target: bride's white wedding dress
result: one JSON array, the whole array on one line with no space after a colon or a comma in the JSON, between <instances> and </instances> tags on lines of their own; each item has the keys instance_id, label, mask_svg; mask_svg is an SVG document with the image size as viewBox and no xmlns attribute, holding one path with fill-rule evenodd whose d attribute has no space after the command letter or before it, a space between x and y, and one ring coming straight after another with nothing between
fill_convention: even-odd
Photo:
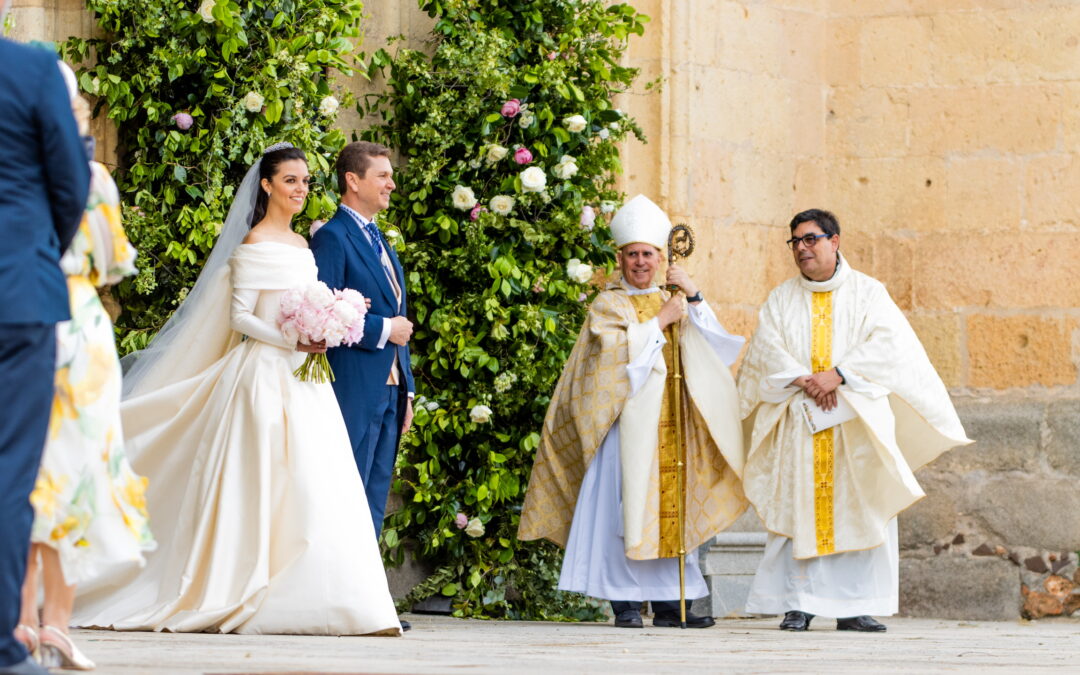
<instances>
[{"instance_id":1,"label":"bride's white wedding dress","mask_svg":"<svg viewBox=\"0 0 1080 675\"><path fill-rule=\"evenodd\" d=\"M296 380L292 372L306 356L285 343L274 323L283 291L317 280L317 270L310 250L266 241L237 247L229 262L231 278L231 330L225 354L196 375L127 399L122 409L127 448L135 470L150 479L146 500L159 547L143 569L126 569L80 587L73 625L129 630L201 631L276 634L400 634L400 625L388 588L362 484L332 386ZM190 344L192 359L201 345Z\"/></svg>"}]
</instances>

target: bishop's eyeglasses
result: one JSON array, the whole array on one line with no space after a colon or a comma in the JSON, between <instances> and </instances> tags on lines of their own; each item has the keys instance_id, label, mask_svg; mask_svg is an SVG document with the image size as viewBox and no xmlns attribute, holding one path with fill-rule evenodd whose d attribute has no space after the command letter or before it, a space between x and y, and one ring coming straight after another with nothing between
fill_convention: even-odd
<instances>
[{"instance_id":1,"label":"bishop's eyeglasses","mask_svg":"<svg viewBox=\"0 0 1080 675\"><path fill-rule=\"evenodd\" d=\"M795 250L800 242L807 248L813 248L819 239L833 236L825 233L816 235L812 234L808 234L802 237L794 237L784 242L793 250Z\"/></svg>"}]
</instances>

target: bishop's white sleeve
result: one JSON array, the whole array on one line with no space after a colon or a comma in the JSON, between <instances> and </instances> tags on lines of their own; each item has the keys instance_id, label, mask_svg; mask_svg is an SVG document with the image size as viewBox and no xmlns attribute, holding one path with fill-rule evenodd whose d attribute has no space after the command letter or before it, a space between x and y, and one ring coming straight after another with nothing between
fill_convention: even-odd
<instances>
[{"instance_id":1,"label":"bishop's white sleeve","mask_svg":"<svg viewBox=\"0 0 1080 675\"><path fill-rule=\"evenodd\" d=\"M258 317L254 314L260 293L259 289L233 289L231 307L231 325L232 329L253 339L287 349L295 349L295 343L289 343L283 336L277 326Z\"/></svg>"},{"instance_id":2,"label":"bishop's white sleeve","mask_svg":"<svg viewBox=\"0 0 1080 675\"><path fill-rule=\"evenodd\" d=\"M703 301L696 304L688 304L688 311L690 320L694 326L700 330L710 345L726 365L730 366L735 363L746 340L743 336L729 334L720 323L712 309L707 302Z\"/></svg>"},{"instance_id":3,"label":"bishop's white sleeve","mask_svg":"<svg viewBox=\"0 0 1080 675\"><path fill-rule=\"evenodd\" d=\"M639 330L645 330L644 348L630 362L627 366L627 370L630 382L630 396L634 396L645 382L662 352L663 346L668 342L660 328L658 318L654 318L639 325Z\"/></svg>"}]
</instances>

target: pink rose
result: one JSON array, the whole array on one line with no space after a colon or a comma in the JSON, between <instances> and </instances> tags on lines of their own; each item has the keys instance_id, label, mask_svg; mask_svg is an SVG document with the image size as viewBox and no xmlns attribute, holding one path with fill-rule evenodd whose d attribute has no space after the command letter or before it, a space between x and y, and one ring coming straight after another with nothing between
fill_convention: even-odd
<instances>
[{"instance_id":1,"label":"pink rose","mask_svg":"<svg viewBox=\"0 0 1080 675\"><path fill-rule=\"evenodd\" d=\"M178 112L172 118L178 128L187 131L193 124L193 118L188 112Z\"/></svg>"},{"instance_id":2,"label":"pink rose","mask_svg":"<svg viewBox=\"0 0 1080 675\"><path fill-rule=\"evenodd\" d=\"M510 118L517 116L520 112L521 104L518 99L510 99L503 104L501 111L502 116Z\"/></svg>"},{"instance_id":3,"label":"pink rose","mask_svg":"<svg viewBox=\"0 0 1080 675\"><path fill-rule=\"evenodd\" d=\"M551 52L547 54L547 58L550 62L550 60L554 60L558 57L558 52L554 51Z\"/></svg>"},{"instance_id":4,"label":"pink rose","mask_svg":"<svg viewBox=\"0 0 1080 675\"><path fill-rule=\"evenodd\" d=\"M580 218L580 223L581 227L587 230L591 230L595 223L595 211L590 205L584 205Z\"/></svg>"},{"instance_id":5,"label":"pink rose","mask_svg":"<svg viewBox=\"0 0 1080 675\"><path fill-rule=\"evenodd\" d=\"M455 523L458 529L464 529L468 524L468 517L463 513L460 512L456 514Z\"/></svg>"},{"instance_id":6,"label":"pink rose","mask_svg":"<svg viewBox=\"0 0 1080 675\"><path fill-rule=\"evenodd\" d=\"M470 221L476 221L478 218L481 212L488 210L480 204L478 202L471 210L469 215Z\"/></svg>"},{"instance_id":7,"label":"pink rose","mask_svg":"<svg viewBox=\"0 0 1080 675\"><path fill-rule=\"evenodd\" d=\"M529 150L523 146L514 151L514 161L520 165L528 164L533 161L533 156Z\"/></svg>"}]
</instances>

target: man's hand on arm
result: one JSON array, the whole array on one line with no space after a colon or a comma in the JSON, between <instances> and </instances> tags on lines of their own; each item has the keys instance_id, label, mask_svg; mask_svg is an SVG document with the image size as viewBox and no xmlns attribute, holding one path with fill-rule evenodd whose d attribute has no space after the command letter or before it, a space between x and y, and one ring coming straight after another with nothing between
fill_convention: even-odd
<instances>
[{"instance_id":1,"label":"man's hand on arm","mask_svg":"<svg viewBox=\"0 0 1080 675\"><path fill-rule=\"evenodd\" d=\"M407 344L411 338L413 330L413 324L406 317L400 316L390 317L391 329L388 340L396 345L403 346Z\"/></svg>"},{"instance_id":2,"label":"man's hand on arm","mask_svg":"<svg viewBox=\"0 0 1080 675\"><path fill-rule=\"evenodd\" d=\"M830 410L836 406L836 397L835 390L840 386L842 379L834 368L805 377L806 383L804 389L808 395L815 399L816 403L824 410Z\"/></svg>"}]
</instances>

